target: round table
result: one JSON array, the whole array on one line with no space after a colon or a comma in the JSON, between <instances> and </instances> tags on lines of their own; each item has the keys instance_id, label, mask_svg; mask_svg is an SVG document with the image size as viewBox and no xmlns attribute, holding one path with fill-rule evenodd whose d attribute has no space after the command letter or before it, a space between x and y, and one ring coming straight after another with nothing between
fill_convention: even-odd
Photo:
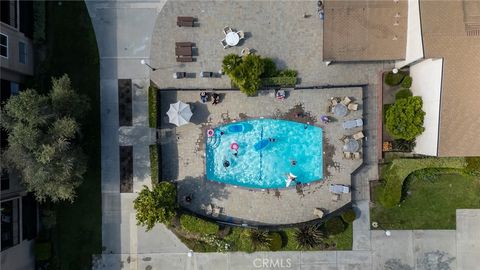
<instances>
[{"instance_id":1,"label":"round table","mask_svg":"<svg viewBox=\"0 0 480 270\"><path fill-rule=\"evenodd\" d=\"M344 145L343 147L343 151L346 152L354 152L358 151L359 147L359 142L353 139L349 139Z\"/></svg>"},{"instance_id":2,"label":"round table","mask_svg":"<svg viewBox=\"0 0 480 270\"><path fill-rule=\"evenodd\" d=\"M232 31L232 32L227 33L226 38L226 43L231 46L235 46L239 43L240 39L239 35L235 32Z\"/></svg>"},{"instance_id":3,"label":"round table","mask_svg":"<svg viewBox=\"0 0 480 270\"><path fill-rule=\"evenodd\" d=\"M346 116L348 112L348 107L341 103L339 103L334 106L333 111L336 116L340 116L341 117Z\"/></svg>"}]
</instances>

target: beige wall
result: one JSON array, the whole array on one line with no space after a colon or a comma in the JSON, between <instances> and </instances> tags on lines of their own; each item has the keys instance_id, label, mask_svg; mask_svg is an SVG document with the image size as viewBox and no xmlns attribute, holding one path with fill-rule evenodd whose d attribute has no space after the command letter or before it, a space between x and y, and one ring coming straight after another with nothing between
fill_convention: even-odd
<instances>
[{"instance_id":1,"label":"beige wall","mask_svg":"<svg viewBox=\"0 0 480 270\"><path fill-rule=\"evenodd\" d=\"M26 75L33 75L33 45L32 41L23 34L16 29L10 26L0 22L0 32L3 34L8 36L8 58L0 57L1 65L2 69L5 69L17 72ZM25 65L19 62L19 47L18 45L19 41L24 42L27 48L27 57Z\"/></svg>"}]
</instances>

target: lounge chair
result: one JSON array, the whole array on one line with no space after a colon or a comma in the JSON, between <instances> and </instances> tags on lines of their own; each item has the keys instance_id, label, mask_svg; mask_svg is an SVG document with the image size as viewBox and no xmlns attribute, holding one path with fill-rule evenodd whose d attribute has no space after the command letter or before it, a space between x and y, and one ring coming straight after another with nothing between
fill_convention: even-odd
<instances>
[{"instance_id":1,"label":"lounge chair","mask_svg":"<svg viewBox=\"0 0 480 270\"><path fill-rule=\"evenodd\" d=\"M350 104L352 101L347 95L345 98L344 96L344 99L340 102L346 106Z\"/></svg>"},{"instance_id":2,"label":"lounge chair","mask_svg":"<svg viewBox=\"0 0 480 270\"><path fill-rule=\"evenodd\" d=\"M226 49L230 47L230 44L229 46L224 38L222 41L221 39L221 43L224 49Z\"/></svg>"},{"instance_id":3,"label":"lounge chair","mask_svg":"<svg viewBox=\"0 0 480 270\"><path fill-rule=\"evenodd\" d=\"M350 187L345 185L335 184L330 184L329 188L330 192L337 194L348 193L350 193Z\"/></svg>"},{"instance_id":4,"label":"lounge chair","mask_svg":"<svg viewBox=\"0 0 480 270\"><path fill-rule=\"evenodd\" d=\"M225 28L224 26L223 33L226 35L231 32L232 32L232 29L228 26L226 26Z\"/></svg>"},{"instance_id":5,"label":"lounge chair","mask_svg":"<svg viewBox=\"0 0 480 270\"><path fill-rule=\"evenodd\" d=\"M174 73L173 74L173 78L178 79L185 78L186 76L186 72L176 72Z\"/></svg>"},{"instance_id":6,"label":"lounge chair","mask_svg":"<svg viewBox=\"0 0 480 270\"><path fill-rule=\"evenodd\" d=\"M361 155L360 152L354 152L353 154L353 158L354 160L358 160L361 159Z\"/></svg>"},{"instance_id":7,"label":"lounge chair","mask_svg":"<svg viewBox=\"0 0 480 270\"><path fill-rule=\"evenodd\" d=\"M348 104L348 109L352 111L357 111L358 109L358 104L356 103L352 103Z\"/></svg>"},{"instance_id":8,"label":"lounge chair","mask_svg":"<svg viewBox=\"0 0 480 270\"><path fill-rule=\"evenodd\" d=\"M331 200L335 202L339 201L340 197L340 195L338 194L333 194L331 198Z\"/></svg>"},{"instance_id":9,"label":"lounge chair","mask_svg":"<svg viewBox=\"0 0 480 270\"><path fill-rule=\"evenodd\" d=\"M359 140L365 137L362 131L360 131L354 134L353 135L352 137L356 140Z\"/></svg>"},{"instance_id":10,"label":"lounge chair","mask_svg":"<svg viewBox=\"0 0 480 270\"><path fill-rule=\"evenodd\" d=\"M244 39L245 37L245 35L243 31L238 31L237 33L240 39Z\"/></svg>"}]
</instances>

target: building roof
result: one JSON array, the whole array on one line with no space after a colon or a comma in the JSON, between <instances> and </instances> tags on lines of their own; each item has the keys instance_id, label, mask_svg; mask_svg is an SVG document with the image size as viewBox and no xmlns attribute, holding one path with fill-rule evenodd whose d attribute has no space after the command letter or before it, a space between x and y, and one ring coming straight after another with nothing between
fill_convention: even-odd
<instances>
[{"instance_id":1,"label":"building roof","mask_svg":"<svg viewBox=\"0 0 480 270\"><path fill-rule=\"evenodd\" d=\"M362 61L385 60L396 60L405 59L408 1L406 0L324 0L324 25L323 60L328 61Z\"/></svg>"},{"instance_id":2,"label":"building roof","mask_svg":"<svg viewBox=\"0 0 480 270\"><path fill-rule=\"evenodd\" d=\"M421 0L420 5L422 32L425 58L444 58L444 62L440 112L438 156L480 156L480 150L480 32L480 0L461 0L437 1Z\"/></svg>"}]
</instances>

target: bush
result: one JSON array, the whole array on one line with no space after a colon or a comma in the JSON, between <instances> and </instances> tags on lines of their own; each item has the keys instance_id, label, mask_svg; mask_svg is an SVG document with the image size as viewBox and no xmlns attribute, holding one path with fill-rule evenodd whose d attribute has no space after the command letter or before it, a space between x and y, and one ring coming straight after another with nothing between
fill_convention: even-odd
<instances>
[{"instance_id":1,"label":"bush","mask_svg":"<svg viewBox=\"0 0 480 270\"><path fill-rule=\"evenodd\" d=\"M37 261L47 261L51 258L52 252L51 253L52 249L51 244L50 242L36 242L34 247L34 251L35 257Z\"/></svg>"},{"instance_id":2,"label":"bush","mask_svg":"<svg viewBox=\"0 0 480 270\"><path fill-rule=\"evenodd\" d=\"M298 73L296 70L286 69L285 70L279 71L278 76L281 77L297 77Z\"/></svg>"},{"instance_id":3,"label":"bush","mask_svg":"<svg viewBox=\"0 0 480 270\"><path fill-rule=\"evenodd\" d=\"M149 146L150 158L151 176L151 180L153 186L159 182L159 171L158 167L159 163L158 159L159 153L158 149L158 145L151 145Z\"/></svg>"},{"instance_id":4,"label":"bush","mask_svg":"<svg viewBox=\"0 0 480 270\"><path fill-rule=\"evenodd\" d=\"M226 75L227 74L228 75L234 71L241 63L242 62L242 58L236 54L229 54L225 56L222 63L222 68Z\"/></svg>"},{"instance_id":5,"label":"bush","mask_svg":"<svg viewBox=\"0 0 480 270\"><path fill-rule=\"evenodd\" d=\"M136 212L137 225L146 226L147 231L153 228L156 223L170 223L173 217L175 216L177 207L176 200L176 188L171 182L161 182L153 186L152 191L146 186L141 190L138 196L134 201L134 208Z\"/></svg>"},{"instance_id":6,"label":"bush","mask_svg":"<svg viewBox=\"0 0 480 270\"><path fill-rule=\"evenodd\" d=\"M262 81L262 85L265 86L295 86L297 82L297 78L295 77L271 77L269 78L263 78Z\"/></svg>"},{"instance_id":7,"label":"bush","mask_svg":"<svg viewBox=\"0 0 480 270\"><path fill-rule=\"evenodd\" d=\"M215 223L204 220L191 215L185 214L183 214L180 218L180 223L183 229L189 232L203 234L208 235L215 234L217 233L219 229L219 225Z\"/></svg>"},{"instance_id":8,"label":"bush","mask_svg":"<svg viewBox=\"0 0 480 270\"><path fill-rule=\"evenodd\" d=\"M394 86L399 85L407 74L406 72L402 71L400 71L396 74L395 74L391 71L385 75L385 83L390 86Z\"/></svg>"},{"instance_id":9,"label":"bush","mask_svg":"<svg viewBox=\"0 0 480 270\"><path fill-rule=\"evenodd\" d=\"M480 157L466 157L466 168L467 172L475 174L480 174Z\"/></svg>"},{"instance_id":10,"label":"bush","mask_svg":"<svg viewBox=\"0 0 480 270\"><path fill-rule=\"evenodd\" d=\"M341 216L344 222L348 223L352 223L356 218L356 214L354 210L351 208L341 214Z\"/></svg>"},{"instance_id":11,"label":"bush","mask_svg":"<svg viewBox=\"0 0 480 270\"><path fill-rule=\"evenodd\" d=\"M255 249L258 249L265 248L269 247L272 241L271 237L267 231L258 230L254 229L255 230L248 230L247 234L251 242Z\"/></svg>"},{"instance_id":12,"label":"bush","mask_svg":"<svg viewBox=\"0 0 480 270\"><path fill-rule=\"evenodd\" d=\"M393 141L393 150L406 152L410 152L413 151L414 146L415 148L416 143L414 140L410 140L398 139Z\"/></svg>"},{"instance_id":13,"label":"bush","mask_svg":"<svg viewBox=\"0 0 480 270\"><path fill-rule=\"evenodd\" d=\"M271 232L270 235L270 239L271 239L270 243L269 248L271 251L276 251L280 250L283 246L283 242L280 233L276 232Z\"/></svg>"},{"instance_id":14,"label":"bush","mask_svg":"<svg viewBox=\"0 0 480 270\"><path fill-rule=\"evenodd\" d=\"M413 96L413 95L410 89L405 88L400 90L396 93L395 98L397 100L404 98L407 98Z\"/></svg>"},{"instance_id":15,"label":"bush","mask_svg":"<svg viewBox=\"0 0 480 270\"><path fill-rule=\"evenodd\" d=\"M311 249L312 248L318 247L323 245L324 237L324 235L320 229L318 225L307 225L296 230L295 235L295 239L297 243L299 248Z\"/></svg>"},{"instance_id":16,"label":"bush","mask_svg":"<svg viewBox=\"0 0 480 270\"><path fill-rule=\"evenodd\" d=\"M264 70L260 77L264 78L269 77L276 77L278 74L277 68L275 63L272 59L268 58L264 58L262 59L264 66Z\"/></svg>"},{"instance_id":17,"label":"bush","mask_svg":"<svg viewBox=\"0 0 480 270\"><path fill-rule=\"evenodd\" d=\"M158 89L152 86L150 86L148 90L148 105L149 123L149 127L152 128L157 128L157 97Z\"/></svg>"},{"instance_id":18,"label":"bush","mask_svg":"<svg viewBox=\"0 0 480 270\"><path fill-rule=\"evenodd\" d=\"M326 221L325 226L325 228L328 234L330 235L334 235L339 234L345 231L346 227L345 223L343 222L341 218L337 217L334 217Z\"/></svg>"},{"instance_id":19,"label":"bush","mask_svg":"<svg viewBox=\"0 0 480 270\"><path fill-rule=\"evenodd\" d=\"M422 109L423 102L421 97L416 96L414 97L403 98L398 100L386 111L385 118L386 128L388 132L393 138L398 139L413 140L424 131L423 125L425 113Z\"/></svg>"},{"instance_id":20,"label":"bush","mask_svg":"<svg viewBox=\"0 0 480 270\"><path fill-rule=\"evenodd\" d=\"M402 81L401 83L401 87L404 88L410 88L412 84L412 77L408 75L406 75Z\"/></svg>"}]
</instances>

